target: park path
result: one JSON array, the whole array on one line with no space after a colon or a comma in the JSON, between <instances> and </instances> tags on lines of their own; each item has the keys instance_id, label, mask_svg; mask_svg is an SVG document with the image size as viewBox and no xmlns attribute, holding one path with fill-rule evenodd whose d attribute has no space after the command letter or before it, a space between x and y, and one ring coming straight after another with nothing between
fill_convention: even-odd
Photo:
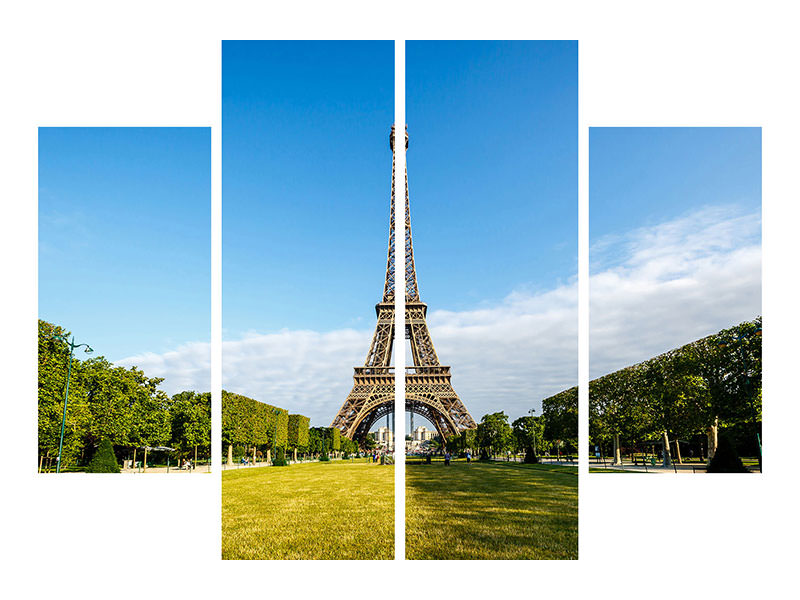
<instances>
[{"instance_id":1,"label":"park path","mask_svg":"<svg viewBox=\"0 0 800 600\"><path fill-rule=\"evenodd\" d=\"M590 468L593 469L613 471L621 471L639 473L681 474L706 474L706 466L705 462L693 462L678 464L668 467L664 467L659 463L654 466L643 467L640 463L636 465L628 461L623 461L623 465L612 465L611 462L602 463L590 462ZM754 473L760 473L757 466L753 465L747 467Z\"/></svg>"},{"instance_id":2,"label":"park path","mask_svg":"<svg viewBox=\"0 0 800 600\"><path fill-rule=\"evenodd\" d=\"M165 474L191 474L210 473L210 466L204 465L191 470L181 469L174 467L148 467L146 471L142 471L141 469L123 469L119 472L129 474L156 474L160 473Z\"/></svg>"}]
</instances>

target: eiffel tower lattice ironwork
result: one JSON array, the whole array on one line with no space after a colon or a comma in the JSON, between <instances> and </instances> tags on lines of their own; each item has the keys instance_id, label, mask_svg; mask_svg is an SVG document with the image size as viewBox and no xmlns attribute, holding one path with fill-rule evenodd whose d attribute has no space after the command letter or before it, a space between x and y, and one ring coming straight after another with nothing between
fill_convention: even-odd
<instances>
[{"instance_id":1,"label":"eiffel tower lattice ironwork","mask_svg":"<svg viewBox=\"0 0 800 600\"><path fill-rule=\"evenodd\" d=\"M475 428L476 424L452 386L450 368L440 364L426 322L427 305L420 300L414 263L409 207L407 168L405 174L405 286L406 290L405 337L410 343L413 365L406 367L405 380L406 412L416 413L428 419L443 437L463 430ZM382 301L376 305L377 326L363 367L354 367L354 385L331 425L353 440L363 440L374 423L384 416L394 413L394 370L391 366L395 323L395 193L395 129L393 125L390 136L390 145L392 152L392 184L389 243L385 284ZM408 148L408 135L406 131L404 147Z\"/></svg>"}]
</instances>

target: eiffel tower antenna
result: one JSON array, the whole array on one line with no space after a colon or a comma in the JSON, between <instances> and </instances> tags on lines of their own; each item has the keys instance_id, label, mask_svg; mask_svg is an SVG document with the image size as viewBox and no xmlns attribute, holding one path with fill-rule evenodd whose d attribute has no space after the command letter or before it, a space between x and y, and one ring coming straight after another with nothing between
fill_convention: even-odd
<instances>
[{"instance_id":1,"label":"eiffel tower antenna","mask_svg":"<svg viewBox=\"0 0 800 600\"><path fill-rule=\"evenodd\" d=\"M454 390L450 381L450 367L440 365L426 322L427 305L420 300L414 261L409 206L407 168L405 172L405 280L406 284L405 337L410 343L413 364L406 368L405 381L406 411L423 416L433 424L442 437L477 427L474 421ZM394 297L395 293L395 198L394 194L395 168L395 126L390 133L390 146L392 150L392 188L390 212L390 229L385 283L382 301L376 304L377 326L363 367L354 367L354 387L343 404L332 424L349 438L360 441L364 439L375 422L394 411L394 373L391 364L395 323ZM405 144L408 149L408 134L406 130ZM405 444L404 440L395 443Z\"/></svg>"}]
</instances>

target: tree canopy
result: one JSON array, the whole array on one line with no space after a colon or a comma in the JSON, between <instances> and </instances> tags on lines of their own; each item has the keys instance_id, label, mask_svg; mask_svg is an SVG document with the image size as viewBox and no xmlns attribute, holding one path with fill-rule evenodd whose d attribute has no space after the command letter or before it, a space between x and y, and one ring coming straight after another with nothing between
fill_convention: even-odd
<instances>
[{"instance_id":1,"label":"tree canopy","mask_svg":"<svg viewBox=\"0 0 800 600\"><path fill-rule=\"evenodd\" d=\"M210 456L210 393L182 392L170 398L159 386L164 379L146 376L141 369L117 367L101 356L83 360L73 355L70 368L69 346L54 335L67 337L71 334L60 326L38 320L38 448L43 459L54 460L58 452L68 370L70 378L62 457L62 468L86 462L95 454L101 440L106 440L118 454L137 447L166 445L184 450L194 446L202 447L204 455Z\"/></svg>"},{"instance_id":2,"label":"tree canopy","mask_svg":"<svg viewBox=\"0 0 800 600\"><path fill-rule=\"evenodd\" d=\"M674 349L642 362L592 380L589 384L590 418L590 437L593 443L600 444L616 436L630 443L653 440L663 436L666 447L674 440L715 431L717 427L745 424L760 431L761 411L761 321L759 317ZM713 454L713 438L709 450Z\"/></svg>"}]
</instances>

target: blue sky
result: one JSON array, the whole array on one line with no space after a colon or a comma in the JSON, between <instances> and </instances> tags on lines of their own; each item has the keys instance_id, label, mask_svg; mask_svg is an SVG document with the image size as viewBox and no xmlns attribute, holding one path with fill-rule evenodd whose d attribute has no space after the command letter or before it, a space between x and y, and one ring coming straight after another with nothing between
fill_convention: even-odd
<instances>
[{"instance_id":1,"label":"blue sky","mask_svg":"<svg viewBox=\"0 0 800 600\"><path fill-rule=\"evenodd\" d=\"M748 210L761 208L761 128L644 128L590 128L590 195L591 217L590 237L593 241L605 235L622 233L637 227L657 224L706 205L733 204Z\"/></svg>"},{"instance_id":2,"label":"blue sky","mask_svg":"<svg viewBox=\"0 0 800 600\"><path fill-rule=\"evenodd\" d=\"M592 378L642 360L761 314L761 130L757 128L591 128L590 133L590 374Z\"/></svg>"},{"instance_id":3,"label":"blue sky","mask_svg":"<svg viewBox=\"0 0 800 600\"><path fill-rule=\"evenodd\" d=\"M433 308L460 310L497 302L522 286L541 291L575 276L577 264L577 42L463 42L406 42L406 101L410 140L408 161L412 224L421 297Z\"/></svg>"},{"instance_id":4,"label":"blue sky","mask_svg":"<svg viewBox=\"0 0 800 600\"><path fill-rule=\"evenodd\" d=\"M223 386L310 415L315 424L329 424L352 385L352 368L363 363L375 325L374 305L382 295L387 246L391 167L388 133L393 122L393 42L223 42ZM408 43L406 56L407 118L411 138L408 158L415 251L422 299L429 303L433 336L443 362L453 365L455 387L475 416L503 408L515 419L543 397L574 384L577 365L574 279L577 253L577 44L573 42Z\"/></svg>"},{"instance_id":5,"label":"blue sky","mask_svg":"<svg viewBox=\"0 0 800 600\"><path fill-rule=\"evenodd\" d=\"M325 331L366 324L382 294L388 236L391 160L388 139L394 113L394 42L223 42L223 47L223 323L225 339L235 338L248 331L267 332L286 328Z\"/></svg>"},{"instance_id":6,"label":"blue sky","mask_svg":"<svg viewBox=\"0 0 800 600\"><path fill-rule=\"evenodd\" d=\"M210 323L210 128L39 128L39 318L62 325L74 333L78 341L89 343L97 354L114 361L150 353L165 353L187 344L209 341ZM208 389L208 370L202 390Z\"/></svg>"}]
</instances>

